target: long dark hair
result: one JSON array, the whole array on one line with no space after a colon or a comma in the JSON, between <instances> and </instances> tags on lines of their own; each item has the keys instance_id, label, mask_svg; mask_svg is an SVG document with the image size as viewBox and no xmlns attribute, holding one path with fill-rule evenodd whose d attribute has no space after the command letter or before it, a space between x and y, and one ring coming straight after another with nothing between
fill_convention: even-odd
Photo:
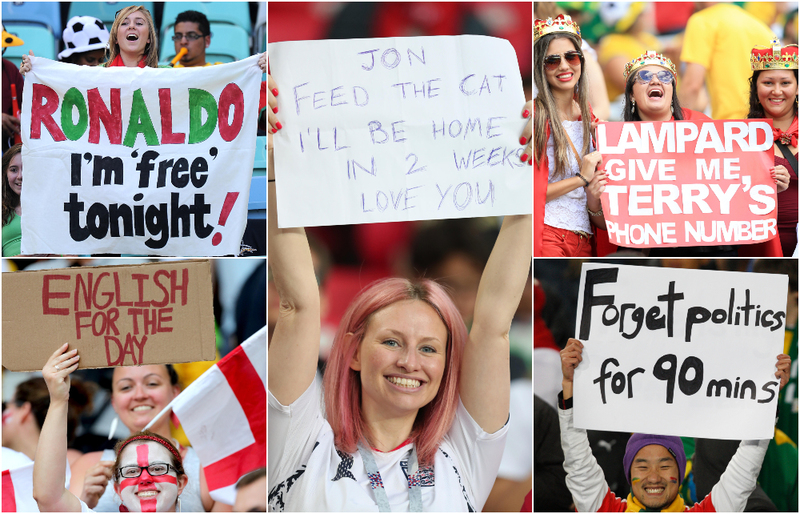
<instances>
[{"instance_id":1,"label":"long dark hair","mask_svg":"<svg viewBox=\"0 0 800 514\"><path fill-rule=\"evenodd\" d=\"M759 101L757 91L757 79L763 71L774 71L772 70L755 70L749 81L750 88L749 91L749 111L747 115L747 119L756 118L768 118L763 107ZM796 100L793 107L794 111L794 116L798 116L798 105ZM798 81L798 69L791 70L793 71L796 81Z\"/></svg>"},{"instance_id":2,"label":"long dark hair","mask_svg":"<svg viewBox=\"0 0 800 514\"><path fill-rule=\"evenodd\" d=\"M623 117L623 121L642 121L638 108L632 109L632 102L633 95L632 91L638 71L631 73L627 79L624 94ZM672 113L675 121L679 121L684 119L683 113L678 98L676 81L673 79L672 109Z\"/></svg>"},{"instance_id":3,"label":"long dark hair","mask_svg":"<svg viewBox=\"0 0 800 514\"><path fill-rule=\"evenodd\" d=\"M562 177L566 172L569 160L570 148L567 135L559 120L558 110L548 82L544 73L544 62L550 42L557 38L566 38L571 41L576 51L581 52L581 74L575 87L578 103L581 111L583 134L583 146L581 150L582 155L588 154L591 140L591 116L588 99L588 80L585 71L585 62L578 37L570 33L561 32L544 36L535 43L534 52L534 80L538 93L535 100L536 104L534 111L534 157L539 163L545 154L547 141L546 128L548 120L557 120L549 125L554 142L554 152L555 162L553 166L555 177Z\"/></svg>"},{"instance_id":4,"label":"long dark hair","mask_svg":"<svg viewBox=\"0 0 800 514\"><path fill-rule=\"evenodd\" d=\"M2 159L2 226L9 224L15 212L15 210L20 204L20 196L12 190L8 181L8 177L7 173L11 160L22 151L22 143L13 146L3 154Z\"/></svg>"}]
</instances>

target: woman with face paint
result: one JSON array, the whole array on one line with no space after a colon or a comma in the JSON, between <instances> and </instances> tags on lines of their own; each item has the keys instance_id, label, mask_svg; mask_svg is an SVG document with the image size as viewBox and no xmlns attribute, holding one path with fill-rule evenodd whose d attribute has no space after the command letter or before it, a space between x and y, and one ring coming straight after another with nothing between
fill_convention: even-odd
<instances>
[{"instance_id":1,"label":"woman with face paint","mask_svg":"<svg viewBox=\"0 0 800 514\"><path fill-rule=\"evenodd\" d=\"M168 440L154 433L144 431L135 434L117 445L116 451L117 457L113 470L114 489L122 499L121 511L150 512L174 512L179 504L179 496L188 483L188 478L184 472L180 453ZM76 350L67 351L67 342L52 354L43 368L42 372L50 394L50 405L40 435L33 472L33 496L42 512L56 511L71 512L91 511L89 507L64 487L65 470L62 464L66 458L67 416L71 373L77 369L80 357Z\"/></svg>"},{"instance_id":2,"label":"woman with face paint","mask_svg":"<svg viewBox=\"0 0 800 514\"><path fill-rule=\"evenodd\" d=\"M177 374L171 366L158 365L115 367L112 380L111 404L121 423L132 433L142 431L157 414L161 412L180 391ZM90 507L99 511L116 511L120 504L120 498L109 482L113 479L112 470L115 457L112 450L85 453L73 464L70 491ZM182 502L185 511L210 511L217 505L208 493L208 488L197 455L192 448L185 448L172 439L168 415L163 417L149 429L163 438L170 439L177 448L184 462L184 467L191 483L183 493Z\"/></svg>"}]
</instances>

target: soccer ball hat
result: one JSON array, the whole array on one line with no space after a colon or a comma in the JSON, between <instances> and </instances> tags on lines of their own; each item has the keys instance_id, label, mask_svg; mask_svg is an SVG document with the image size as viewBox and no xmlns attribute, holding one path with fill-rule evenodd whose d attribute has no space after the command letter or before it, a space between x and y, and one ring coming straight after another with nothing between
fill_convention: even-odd
<instances>
[{"instance_id":1,"label":"soccer ball hat","mask_svg":"<svg viewBox=\"0 0 800 514\"><path fill-rule=\"evenodd\" d=\"M63 38L66 49L58 54L58 59L64 59L70 56L74 53L81 53L99 49L106 49L109 38L109 33L103 22L96 18L89 16L75 16L69 20L66 27L63 32Z\"/></svg>"}]
</instances>

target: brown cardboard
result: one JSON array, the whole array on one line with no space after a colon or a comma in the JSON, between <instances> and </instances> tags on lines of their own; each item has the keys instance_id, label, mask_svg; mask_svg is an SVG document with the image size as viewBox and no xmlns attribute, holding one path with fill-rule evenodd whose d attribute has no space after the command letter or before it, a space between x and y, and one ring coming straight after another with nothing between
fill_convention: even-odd
<instances>
[{"instance_id":1,"label":"brown cardboard","mask_svg":"<svg viewBox=\"0 0 800 514\"><path fill-rule=\"evenodd\" d=\"M104 266L4 273L2 279L2 365L12 371L40 371L51 354L65 342L69 342L69 349L77 348L80 356L80 368L95 368L121 365L162 364L213 360L215 356L215 336L212 293L211 265L209 260L160 262L133 266Z\"/></svg>"}]
</instances>

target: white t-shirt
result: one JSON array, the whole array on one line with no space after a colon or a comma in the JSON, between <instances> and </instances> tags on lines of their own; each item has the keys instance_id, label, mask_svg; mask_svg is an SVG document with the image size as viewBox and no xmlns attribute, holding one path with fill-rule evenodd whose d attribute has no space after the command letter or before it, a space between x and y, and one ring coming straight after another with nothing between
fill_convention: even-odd
<instances>
[{"instance_id":1,"label":"white t-shirt","mask_svg":"<svg viewBox=\"0 0 800 514\"><path fill-rule=\"evenodd\" d=\"M316 385L312 384L292 405L282 406L270 392L269 397L268 475L270 511L303 511L334 512L352 511L377 512L378 507L359 453L351 454L342 453L335 448L332 428L323 416ZM485 433L472 418L460 401L453 425L442 442L436 454L433 468L420 468L423 511L480 511L494 483L502 456L508 425L493 434ZM407 473L412 444L407 444L391 452L373 452L393 512L406 512L410 509Z\"/></svg>"}]
</instances>

